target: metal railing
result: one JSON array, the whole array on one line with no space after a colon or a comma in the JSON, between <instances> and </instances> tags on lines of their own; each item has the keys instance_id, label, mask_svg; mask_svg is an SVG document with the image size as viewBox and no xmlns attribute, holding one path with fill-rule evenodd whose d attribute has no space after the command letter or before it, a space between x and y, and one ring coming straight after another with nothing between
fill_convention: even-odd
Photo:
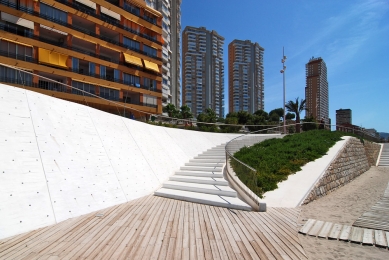
<instances>
[{"instance_id":1,"label":"metal railing","mask_svg":"<svg viewBox=\"0 0 389 260\"><path fill-rule=\"evenodd\" d=\"M152 113L145 112L137 109L132 108L128 108L125 104L139 105L148 107L157 108L157 105L145 103L146 102L131 102L130 100L126 100L126 102L112 98L106 97L106 98L99 96L94 93L82 90L77 88L52 79L41 76L25 70L21 69L5 64L0 63L0 66L2 66L10 68L20 72L17 76L11 77L3 75L0 76L0 82L20 85L28 87L47 90L65 93L69 93L108 101L110 103L118 108L131 110L145 114L152 115ZM31 78L29 79L24 77L24 74L35 75L39 77L40 79L38 83L32 82Z\"/></svg>"}]
</instances>

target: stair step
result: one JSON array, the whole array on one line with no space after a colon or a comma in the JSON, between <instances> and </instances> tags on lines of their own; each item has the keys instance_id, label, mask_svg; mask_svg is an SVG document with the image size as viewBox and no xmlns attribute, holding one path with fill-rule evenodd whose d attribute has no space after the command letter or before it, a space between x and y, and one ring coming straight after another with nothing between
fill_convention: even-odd
<instances>
[{"instance_id":1,"label":"stair step","mask_svg":"<svg viewBox=\"0 0 389 260\"><path fill-rule=\"evenodd\" d=\"M222 159L192 159L188 161L191 162L197 162L212 163L218 163L220 162L224 164L225 162L225 157Z\"/></svg>"},{"instance_id":2,"label":"stair step","mask_svg":"<svg viewBox=\"0 0 389 260\"><path fill-rule=\"evenodd\" d=\"M173 190L169 189L161 188L154 193L154 195L168 198L182 200L191 202L204 204L214 206L224 207L233 209L251 211L251 207L239 199L237 198L220 196L216 195L199 193L179 190Z\"/></svg>"},{"instance_id":3,"label":"stair step","mask_svg":"<svg viewBox=\"0 0 389 260\"><path fill-rule=\"evenodd\" d=\"M179 168L181 169L180 170L197 171L214 172L222 172L222 167L212 167L196 166L183 166Z\"/></svg>"},{"instance_id":4,"label":"stair step","mask_svg":"<svg viewBox=\"0 0 389 260\"><path fill-rule=\"evenodd\" d=\"M209 184L188 183L173 181L167 181L163 183L162 188L181 190L194 192L210 194L232 197L237 197L237 192L228 186L208 185Z\"/></svg>"},{"instance_id":5,"label":"stair step","mask_svg":"<svg viewBox=\"0 0 389 260\"><path fill-rule=\"evenodd\" d=\"M174 175L169 178L170 181L185 182L193 183L206 184L213 185L228 186L228 182L223 178L202 177L192 176Z\"/></svg>"},{"instance_id":6,"label":"stair step","mask_svg":"<svg viewBox=\"0 0 389 260\"><path fill-rule=\"evenodd\" d=\"M223 178L223 173L221 172L217 172L215 173L211 172L193 171L177 171L176 170L175 175L186 176L206 177L217 178Z\"/></svg>"},{"instance_id":7,"label":"stair step","mask_svg":"<svg viewBox=\"0 0 389 260\"><path fill-rule=\"evenodd\" d=\"M204 167L202 166L207 167L223 167L224 163L225 162L188 162L190 163L185 163L185 166L195 166Z\"/></svg>"},{"instance_id":8,"label":"stair step","mask_svg":"<svg viewBox=\"0 0 389 260\"><path fill-rule=\"evenodd\" d=\"M208 159L206 158L211 159L224 159L227 157L224 154L222 155L199 155L194 157L194 159Z\"/></svg>"}]
</instances>

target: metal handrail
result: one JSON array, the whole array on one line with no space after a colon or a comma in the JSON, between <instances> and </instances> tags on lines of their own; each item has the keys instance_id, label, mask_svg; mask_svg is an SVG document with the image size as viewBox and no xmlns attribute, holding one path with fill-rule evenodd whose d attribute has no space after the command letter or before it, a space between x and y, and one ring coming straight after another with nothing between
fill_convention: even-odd
<instances>
[{"instance_id":1,"label":"metal handrail","mask_svg":"<svg viewBox=\"0 0 389 260\"><path fill-rule=\"evenodd\" d=\"M153 113L142 111L134 108L130 108L121 103L125 103L135 105L140 105L155 108L157 108L157 106L153 104L148 104L144 102L135 102L133 103L128 101L126 102L119 102L116 100L104 98L95 94L66 84L34 73L29 71L26 71L22 69L12 66L6 64L0 63L0 66L8 67L9 68L14 69L23 73L37 76L41 78L49 83L49 87L45 87L45 85L26 80L22 78L16 77L18 78L11 77L0 76L0 82L16 84L35 88L44 89L60 92L67 93L71 93L84 96L100 99L111 103L116 106L145 114L149 115L153 115ZM54 84L56 87L56 89L53 89Z\"/></svg>"}]
</instances>

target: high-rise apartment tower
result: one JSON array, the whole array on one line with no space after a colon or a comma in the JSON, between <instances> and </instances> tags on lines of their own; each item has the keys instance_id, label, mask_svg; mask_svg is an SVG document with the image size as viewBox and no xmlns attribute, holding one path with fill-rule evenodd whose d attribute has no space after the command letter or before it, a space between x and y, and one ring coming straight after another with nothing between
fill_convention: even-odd
<instances>
[{"instance_id":1,"label":"high-rise apartment tower","mask_svg":"<svg viewBox=\"0 0 389 260\"><path fill-rule=\"evenodd\" d=\"M317 120L321 120L321 118L324 118L326 123L329 123L329 94L327 76L327 69L326 65L324 61L321 57L317 58L312 57L306 65L306 85L305 89L306 109L306 116L312 116Z\"/></svg>"},{"instance_id":2,"label":"high-rise apartment tower","mask_svg":"<svg viewBox=\"0 0 389 260\"><path fill-rule=\"evenodd\" d=\"M162 51L163 64L162 65L162 103L165 107L169 103L173 104L178 108L180 107L181 99L180 74L181 67L180 58L180 45L181 23L181 0L144 0L147 5L161 12L163 16L162 23L163 46Z\"/></svg>"},{"instance_id":3,"label":"high-rise apartment tower","mask_svg":"<svg viewBox=\"0 0 389 260\"><path fill-rule=\"evenodd\" d=\"M132 114L138 117L148 114L162 113L162 44L162 17L161 13L147 6L144 2L132 0L75 0L71 1L61 0L47 0L43 1L27 0L22 1L6 0L0 2L0 62L5 65L0 67L0 81L12 85L25 88L59 98L88 105L105 111L128 116ZM20 72L8 66L13 66L32 73ZM108 102L96 97L110 100Z\"/></svg>"},{"instance_id":4,"label":"high-rise apartment tower","mask_svg":"<svg viewBox=\"0 0 389 260\"><path fill-rule=\"evenodd\" d=\"M257 43L253 43L248 40L244 41L238 40L233 40L228 47L229 62L228 60L229 72L228 85L229 91L229 112L247 111L247 112L251 113L264 108L264 72L263 61L264 49Z\"/></svg>"},{"instance_id":5,"label":"high-rise apartment tower","mask_svg":"<svg viewBox=\"0 0 389 260\"><path fill-rule=\"evenodd\" d=\"M183 89L183 105L188 105L195 116L204 112L206 108L212 108L220 118L224 116L224 69L223 50L224 38L215 31L209 31L203 27L197 28L188 26L184 29L182 38L183 46L183 55L182 59L183 67L182 71Z\"/></svg>"}]
</instances>

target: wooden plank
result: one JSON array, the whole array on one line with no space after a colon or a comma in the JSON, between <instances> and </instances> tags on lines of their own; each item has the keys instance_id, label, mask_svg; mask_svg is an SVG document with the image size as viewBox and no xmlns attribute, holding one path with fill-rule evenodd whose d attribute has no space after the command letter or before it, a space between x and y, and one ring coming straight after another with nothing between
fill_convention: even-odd
<instances>
[{"instance_id":1,"label":"wooden plank","mask_svg":"<svg viewBox=\"0 0 389 260\"><path fill-rule=\"evenodd\" d=\"M312 219L308 219L306 223L304 225L300 230L299 233L306 235L313 226L315 224L316 220Z\"/></svg>"},{"instance_id":2,"label":"wooden plank","mask_svg":"<svg viewBox=\"0 0 389 260\"><path fill-rule=\"evenodd\" d=\"M351 232L351 234L349 240L354 243L362 243L363 235L363 229L358 227L352 227Z\"/></svg>"},{"instance_id":3,"label":"wooden plank","mask_svg":"<svg viewBox=\"0 0 389 260\"><path fill-rule=\"evenodd\" d=\"M317 236L317 235L320 231L322 228L324 224L324 221L321 221L317 220L313 226L309 231L307 234L311 236Z\"/></svg>"},{"instance_id":4,"label":"wooden plank","mask_svg":"<svg viewBox=\"0 0 389 260\"><path fill-rule=\"evenodd\" d=\"M338 239L340 234L343 227L343 225L339 224L334 224L329 234L328 235L328 239Z\"/></svg>"},{"instance_id":5,"label":"wooden plank","mask_svg":"<svg viewBox=\"0 0 389 260\"><path fill-rule=\"evenodd\" d=\"M240 218L237 217L238 212L236 211L231 211L223 210L225 211L225 215L229 218L240 238L242 242L242 244L250 255L252 259L259 259L260 257L252 246L252 244L248 241L253 241L253 239L251 235L240 221ZM260 255L264 255L262 251L260 251Z\"/></svg>"},{"instance_id":6,"label":"wooden plank","mask_svg":"<svg viewBox=\"0 0 389 260\"><path fill-rule=\"evenodd\" d=\"M387 247L388 245L388 244L385 238L385 233L381 230L375 230L375 245L381 247Z\"/></svg>"},{"instance_id":7,"label":"wooden plank","mask_svg":"<svg viewBox=\"0 0 389 260\"><path fill-rule=\"evenodd\" d=\"M253 229L251 224L247 222L246 218L245 217L241 212L237 212L238 217L240 221L241 227L243 232L250 235L248 238L250 242L250 243L261 259L275 259L274 255L271 252L266 245L258 236Z\"/></svg>"},{"instance_id":8,"label":"wooden plank","mask_svg":"<svg viewBox=\"0 0 389 260\"><path fill-rule=\"evenodd\" d=\"M327 238L332 228L333 224L332 222L325 222L324 226L323 227L319 233L318 236L320 238Z\"/></svg>"},{"instance_id":9,"label":"wooden plank","mask_svg":"<svg viewBox=\"0 0 389 260\"><path fill-rule=\"evenodd\" d=\"M339 238L339 240L346 241L350 240L349 239L349 238L351 231L351 226L344 225L341 231Z\"/></svg>"},{"instance_id":10,"label":"wooden plank","mask_svg":"<svg viewBox=\"0 0 389 260\"><path fill-rule=\"evenodd\" d=\"M169 216L165 233L164 234L161 247L158 255L158 259L167 259L166 256L168 250L169 244L170 236L173 226L173 222L177 206L178 206L179 201L177 200L172 200L173 202L172 209L169 215ZM153 252L153 256L154 255L158 252Z\"/></svg>"},{"instance_id":11,"label":"wooden plank","mask_svg":"<svg viewBox=\"0 0 389 260\"><path fill-rule=\"evenodd\" d=\"M197 203L195 203L194 205L193 203L194 217L194 225L196 248L197 259L204 259L205 257L204 253L204 249L202 240L200 224L199 215L197 205Z\"/></svg>"},{"instance_id":12,"label":"wooden plank","mask_svg":"<svg viewBox=\"0 0 389 260\"><path fill-rule=\"evenodd\" d=\"M374 233L373 230L369 229L363 229L363 235L362 244L365 245L372 245L374 244L374 240L373 237Z\"/></svg>"},{"instance_id":13,"label":"wooden plank","mask_svg":"<svg viewBox=\"0 0 389 260\"><path fill-rule=\"evenodd\" d=\"M389 232L385 232L387 242L388 248L389 246Z\"/></svg>"},{"instance_id":14,"label":"wooden plank","mask_svg":"<svg viewBox=\"0 0 389 260\"><path fill-rule=\"evenodd\" d=\"M189 203L189 249L190 259L196 259L196 250L197 252L196 245L195 231L194 216L194 212L193 203Z\"/></svg>"},{"instance_id":15,"label":"wooden plank","mask_svg":"<svg viewBox=\"0 0 389 260\"><path fill-rule=\"evenodd\" d=\"M129 232L132 232L132 227L138 223L138 218L143 215L144 212L148 210L147 204L151 203L153 196L148 196L141 199L136 201L138 202L133 204L128 206L132 209L131 210L128 215L124 217L121 227L106 245L101 249L99 253L98 258L103 259L111 258L111 257L117 250L121 243L127 242L127 236Z\"/></svg>"},{"instance_id":16,"label":"wooden plank","mask_svg":"<svg viewBox=\"0 0 389 260\"><path fill-rule=\"evenodd\" d=\"M257 222L260 227L261 230L265 230L267 234L268 235L269 235L274 242L273 246L275 247L283 259L292 259L292 256L294 256L294 253L293 253L285 242L287 242L287 240L282 240L282 238L278 237L276 233L269 227L267 222L266 221L262 216L264 215L262 214L252 214L251 216L255 218L256 218Z\"/></svg>"},{"instance_id":17,"label":"wooden plank","mask_svg":"<svg viewBox=\"0 0 389 260\"><path fill-rule=\"evenodd\" d=\"M266 224L283 242L292 253L289 253L290 258L295 256L300 259L306 257L305 253L303 249L300 245L299 239L298 239L296 230L292 228L288 228L284 222L274 214L272 213L268 213L270 214L263 214L261 215L263 219L263 220ZM297 219L294 220L297 222Z\"/></svg>"},{"instance_id":18,"label":"wooden plank","mask_svg":"<svg viewBox=\"0 0 389 260\"><path fill-rule=\"evenodd\" d=\"M249 223L250 230L254 230L252 231L257 235L259 239L257 243L260 244L264 244L264 245L271 253L276 259L281 259L282 257L281 255L277 250L274 245L278 247L276 243L272 240L270 236L268 237L266 233L256 225L256 219L252 217L248 217L252 214L247 215L240 212L242 217ZM270 255L269 259L273 258ZM282 249L279 250L283 251Z\"/></svg>"},{"instance_id":19,"label":"wooden plank","mask_svg":"<svg viewBox=\"0 0 389 260\"><path fill-rule=\"evenodd\" d=\"M208 237L212 254L212 259L221 259L221 258L214 231L211 224L212 224L209 216L206 209L206 208L210 206L203 205L200 205L203 215L204 221L208 235Z\"/></svg>"},{"instance_id":20,"label":"wooden plank","mask_svg":"<svg viewBox=\"0 0 389 260\"><path fill-rule=\"evenodd\" d=\"M196 206L198 211L200 228L201 232L201 236L203 244L204 249L204 253L205 259L212 259L213 255L212 256L212 251L210 243L207 232L206 224L204 218L203 212L202 211L201 204L197 204Z\"/></svg>"},{"instance_id":21,"label":"wooden plank","mask_svg":"<svg viewBox=\"0 0 389 260\"><path fill-rule=\"evenodd\" d=\"M212 213L213 217L215 220L216 225L219 232L221 241L223 244L226 255L227 253L228 259L236 260L236 255L235 255L231 245L228 239L228 237L220 221L219 222L219 217L215 209L215 207L211 207L209 208Z\"/></svg>"},{"instance_id":22,"label":"wooden plank","mask_svg":"<svg viewBox=\"0 0 389 260\"><path fill-rule=\"evenodd\" d=\"M157 228L157 223L161 223L158 221L162 221L162 217L166 211L167 200L163 198L156 208L153 208L155 214L150 224L151 225L145 226L142 230L142 231L138 240L139 244L134 246L134 250L129 254L129 258L139 259L143 258L143 254L145 254L149 243L153 243L151 238L153 233ZM157 231L154 232L157 233ZM142 240L142 242L139 241Z\"/></svg>"},{"instance_id":23,"label":"wooden plank","mask_svg":"<svg viewBox=\"0 0 389 260\"><path fill-rule=\"evenodd\" d=\"M158 231L159 232L154 232L155 242L154 244L149 244L149 246L147 246L152 248L151 254L146 253L145 256L146 259L157 259L162 245L164 234L166 232L168 221L173 205L174 200L170 199L166 199L167 203L168 203L167 208L164 215L160 217L161 219L160 227ZM150 250L148 247L147 251L149 252Z\"/></svg>"},{"instance_id":24,"label":"wooden plank","mask_svg":"<svg viewBox=\"0 0 389 260\"><path fill-rule=\"evenodd\" d=\"M211 210L211 206L206 206L205 209L207 213L209 220L210 226L213 232L213 234L216 244L221 259L228 259L228 255L225 248L219 231L215 221L215 217L212 211Z\"/></svg>"}]
</instances>

